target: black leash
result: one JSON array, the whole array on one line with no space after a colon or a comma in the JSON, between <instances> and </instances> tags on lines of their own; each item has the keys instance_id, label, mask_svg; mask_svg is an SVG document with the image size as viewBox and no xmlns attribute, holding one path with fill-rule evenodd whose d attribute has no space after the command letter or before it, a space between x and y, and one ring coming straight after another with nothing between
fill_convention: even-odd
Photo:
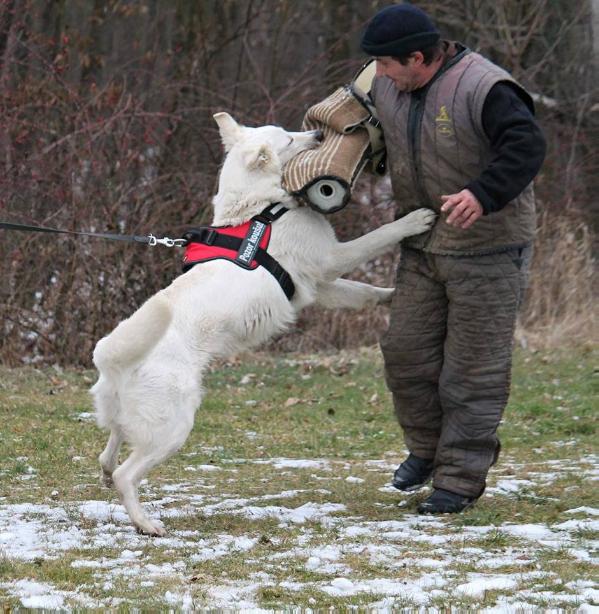
<instances>
[{"instance_id":1,"label":"black leash","mask_svg":"<svg viewBox=\"0 0 599 614\"><path fill-rule=\"evenodd\" d=\"M255 241L251 241L250 237L253 231L253 226L249 229L248 234L244 239L219 234L215 227L201 227L185 232L185 238L173 239L166 237L160 239L151 234L147 236L114 234L110 233L96 233L80 231L73 231L23 224L0 222L0 229L27 232L35 232L70 235L145 244L149 246L162 245L169 247L183 247L193 242L214 245L238 252L237 257L233 261L244 268L250 268L241 262L240 255L249 252L245 261L250 262L254 259L277 279L288 299L291 300L295 292L295 287L292 279L288 272L273 258L264 250L258 247L262 235ZM252 218L254 223L263 226L268 225L279 218L288 210L279 203L274 203ZM192 262L184 267L184 273L196 263Z\"/></svg>"},{"instance_id":2,"label":"black leash","mask_svg":"<svg viewBox=\"0 0 599 614\"><path fill-rule=\"evenodd\" d=\"M167 237L159 239L151 234L147 236L129 235L106 233L97 233L77 231L71 231L30 225L0 222L0 229L20 231L50 233L71 235L105 239L146 244L152 246L159 244L169 247L184 247L188 242L184 239L171 239Z\"/></svg>"}]
</instances>

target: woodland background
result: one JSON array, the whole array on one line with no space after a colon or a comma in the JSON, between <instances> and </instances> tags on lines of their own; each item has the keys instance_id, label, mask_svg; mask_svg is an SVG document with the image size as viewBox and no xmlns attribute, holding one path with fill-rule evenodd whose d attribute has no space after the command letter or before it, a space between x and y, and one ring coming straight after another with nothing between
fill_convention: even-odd
<instances>
[{"instance_id":1,"label":"woodland background","mask_svg":"<svg viewBox=\"0 0 599 614\"><path fill-rule=\"evenodd\" d=\"M177 236L189 225L210 221L210 205L222 153L212 114L225 109L246 124L276 123L298 130L305 110L351 78L364 59L358 45L365 22L387 2L368 0L134 0L0 0L0 220L79 230ZM597 328L593 311L594 249L599 208L599 138L599 2L559 0L423 0L418 4L433 16L446 38L458 39L507 69L535 95L538 116L548 139L548 156L536 184L539 209L539 228L529 294L518 331L520 343L552 345L593 341ZM0 231L0 362L11 365L26 363L89 364L94 342L180 272L180 251L110 242ZM295 331L272 343L273 349L313 351L375 343L385 324L385 307L363 312L306 310ZM394 206L388 182L363 176L348 208L331 217L340 238L346 240L393 219ZM395 254L365 265L352 277L392 286Z\"/></svg>"}]
</instances>

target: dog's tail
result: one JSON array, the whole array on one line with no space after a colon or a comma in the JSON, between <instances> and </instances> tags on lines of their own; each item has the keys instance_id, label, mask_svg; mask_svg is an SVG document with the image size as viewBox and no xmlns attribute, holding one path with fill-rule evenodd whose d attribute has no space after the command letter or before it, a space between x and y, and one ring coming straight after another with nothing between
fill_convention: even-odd
<instances>
[{"instance_id":1,"label":"dog's tail","mask_svg":"<svg viewBox=\"0 0 599 614\"><path fill-rule=\"evenodd\" d=\"M158 342L168 327L172 319L172 312L167 299L159 294L152 297L147 301L130 317L119 324L110 334L99 341L96 346L93 355L93 362L99 370L107 370L113 367L120 367L134 363L151 350Z\"/></svg>"}]
</instances>

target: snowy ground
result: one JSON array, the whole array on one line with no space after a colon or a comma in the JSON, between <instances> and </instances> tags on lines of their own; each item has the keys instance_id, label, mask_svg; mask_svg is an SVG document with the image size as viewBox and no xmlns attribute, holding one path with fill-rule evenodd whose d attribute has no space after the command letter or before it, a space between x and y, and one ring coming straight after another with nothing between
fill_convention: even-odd
<instances>
[{"instance_id":1,"label":"snowy ground","mask_svg":"<svg viewBox=\"0 0 599 614\"><path fill-rule=\"evenodd\" d=\"M325 597L341 599L384 610L408 605L440 608L449 602L500 611L542 608L574 608L582 612L599 612L599 584L592 579L564 575L559 561L583 564L584 569L597 564L599 509L592 507L566 507L549 523L520 522L517 513L507 522L469 525L456 523L455 518L416 516L410 497L384 485L395 465L388 458L346 462L323 459L282 459L238 459L215 465L189 464L182 481L146 484L144 495L149 511L162 519L169 532L166 538L152 539L136 534L119 504L95 500L64 501L57 492L44 503L8 504L0 498L0 561L7 565L37 562L41 566L55 562L86 573L84 582L74 590L61 590L52 584L31 578L0 580L0 604L4 595L28 608L108 607L127 600L125 587L132 582L152 596L156 604L187 609L199 607L259 609L265 595L284 596L283 602L309 607ZM494 505L526 495L529 501L562 477L575 471L592 487L599 477L599 457L586 455L576 463L553 460L523 465L504 459L499 473L494 473L480 506L491 511ZM372 505L388 508L395 519L374 521L349 513L348 506L332 495L332 485L341 484L349 496L368 497L369 486L377 492ZM260 468L271 494L244 498L223 489L223 484L235 485L245 470ZM203 532L201 523L220 516L247 521L247 532ZM245 573L236 572L234 579L213 574L219 562L239 560ZM310 488L276 489L300 474L309 476ZM33 466L28 477L32 489L36 479ZM270 531L259 524L269 520Z\"/></svg>"}]
</instances>

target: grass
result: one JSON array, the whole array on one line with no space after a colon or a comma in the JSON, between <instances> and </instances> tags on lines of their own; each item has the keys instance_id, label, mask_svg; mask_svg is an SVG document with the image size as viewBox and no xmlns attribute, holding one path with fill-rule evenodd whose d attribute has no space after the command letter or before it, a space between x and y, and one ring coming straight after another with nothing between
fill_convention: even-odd
<instances>
[{"instance_id":1,"label":"grass","mask_svg":"<svg viewBox=\"0 0 599 614\"><path fill-rule=\"evenodd\" d=\"M557 352L516 352L512 394L500 432L504 453L490 475L488 493L463 515L438 519L416 516L415 509L427 491L407 496L386 487L394 467L405 455L400 432L394 420L377 350L326 356L249 357L214 368L206 380L207 394L191 435L180 453L154 471L142 488L142 499L165 524L169 535L161 540L138 536L122 518L114 493L99 485L97 459L107 437L93 423L87 390L95 378L92 372L55 369L0 370L0 605L18 606L26 591L19 582L29 580L44 584L67 607L115 608L124 603L147 609L177 607L343 608L390 604L395 608L417 606L469 608L499 605L513 600L537 607L573 607L574 602L594 604L592 552L597 522L574 509L598 506L590 472L596 465L597 352L582 348ZM96 517L85 506L94 501L113 503L108 515ZM499 575L517 579L515 587L501 588L492 582ZM490 587L473 594L463 587L484 578ZM317 461L306 467L287 466L281 458ZM291 514L310 509L321 513L301 521ZM499 484L518 480L514 492L496 490ZM528 525L549 531L543 536L526 535ZM272 515L259 514L269 505ZM585 580L587 588L571 586Z\"/></svg>"}]
</instances>

